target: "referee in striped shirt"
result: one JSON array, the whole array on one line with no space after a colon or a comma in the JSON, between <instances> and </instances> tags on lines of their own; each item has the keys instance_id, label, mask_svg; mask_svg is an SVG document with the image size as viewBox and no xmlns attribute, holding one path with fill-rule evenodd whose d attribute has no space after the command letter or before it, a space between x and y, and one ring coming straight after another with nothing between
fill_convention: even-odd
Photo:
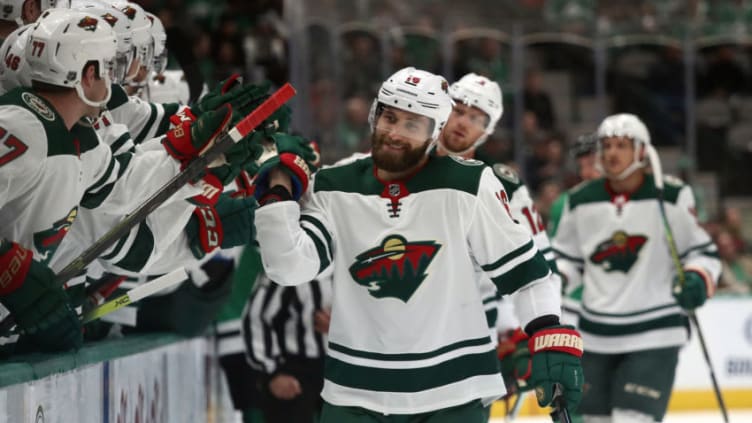
<instances>
[{"instance_id":1,"label":"referee in striped shirt","mask_svg":"<svg viewBox=\"0 0 752 423\"><path fill-rule=\"evenodd\" d=\"M260 401L265 423L313 422L322 404L320 395L323 385L323 372L331 296L331 280L327 278L296 286L280 286L261 273L245 308L242 320L242 330L248 362L253 369L258 371L256 386L263 396Z\"/></svg>"}]
</instances>

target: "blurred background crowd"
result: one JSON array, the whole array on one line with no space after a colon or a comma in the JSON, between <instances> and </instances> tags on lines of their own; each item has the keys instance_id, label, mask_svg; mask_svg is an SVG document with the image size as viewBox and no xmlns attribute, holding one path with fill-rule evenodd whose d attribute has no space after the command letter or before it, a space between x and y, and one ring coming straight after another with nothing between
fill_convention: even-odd
<instances>
[{"instance_id":1,"label":"blurred background crowd","mask_svg":"<svg viewBox=\"0 0 752 423\"><path fill-rule=\"evenodd\" d=\"M469 0L459 1L441 0L139 0L142 5L159 16L168 29L168 49L173 52L189 48L190 60L180 60L184 67L192 65L210 87L236 71L250 81L270 80L278 86L289 80L300 92L293 102L293 129L320 142L325 164L370 147L368 111L381 80L408 64L444 75L450 82L471 71L499 81L504 93L504 115L496 131L483 147L485 154L519 169L535 196L538 209L545 218L557 195L579 182L570 148L578 136L595 130L601 118L617 112L636 113L647 123L667 171L691 183L698 197L698 215L719 246L725 268L719 292L748 295L752 290L752 95L752 0Z\"/></svg>"}]
</instances>

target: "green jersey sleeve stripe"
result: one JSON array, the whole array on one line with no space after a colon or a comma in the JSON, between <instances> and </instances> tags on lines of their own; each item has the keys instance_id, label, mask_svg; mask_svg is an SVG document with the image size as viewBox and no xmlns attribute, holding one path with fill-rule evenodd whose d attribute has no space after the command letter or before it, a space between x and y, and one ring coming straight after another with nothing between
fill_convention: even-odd
<instances>
[{"instance_id":1,"label":"green jersey sleeve stripe","mask_svg":"<svg viewBox=\"0 0 752 423\"><path fill-rule=\"evenodd\" d=\"M114 157L118 163L119 167L117 171L117 177L112 180L111 182L94 192L90 190L85 194L80 203L84 207L91 209L99 207L109 195L113 188L118 178L125 172L132 157L128 152Z\"/></svg>"},{"instance_id":2,"label":"green jersey sleeve stripe","mask_svg":"<svg viewBox=\"0 0 752 423\"><path fill-rule=\"evenodd\" d=\"M119 153L118 152L118 150L126 144L131 138L130 134L131 133L127 132L123 134L116 140L116 141L111 144L110 148L113 154Z\"/></svg>"},{"instance_id":3,"label":"green jersey sleeve stripe","mask_svg":"<svg viewBox=\"0 0 752 423\"><path fill-rule=\"evenodd\" d=\"M529 260L521 263L510 270L491 279L497 287L501 295L510 294L525 285L536 280L546 277L549 273L550 269L544 258L540 252L536 252L535 256Z\"/></svg>"},{"instance_id":4,"label":"green jersey sleeve stripe","mask_svg":"<svg viewBox=\"0 0 752 423\"><path fill-rule=\"evenodd\" d=\"M107 168L101 177L93 184L87 188L87 192L93 192L95 191L108 182L111 175L117 162L116 160L116 156L111 156L109 163Z\"/></svg>"},{"instance_id":5,"label":"green jersey sleeve stripe","mask_svg":"<svg viewBox=\"0 0 752 423\"><path fill-rule=\"evenodd\" d=\"M109 260L118 255L129 237L130 236L122 236L117 242L111 252L101 256L100 258L104 260Z\"/></svg>"},{"instance_id":6,"label":"green jersey sleeve stripe","mask_svg":"<svg viewBox=\"0 0 752 423\"><path fill-rule=\"evenodd\" d=\"M433 358L449 352L463 348L485 345L491 346L490 338L486 337L470 339L451 344L432 351L421 353L412 353L392 354L376 353L368 351L358 350L352 349L329 341L329 349L354 357L384 361L408 361L421 360Z\"/></svg>"},{"instance_id":7,"label":"green jersey sleeve stripe","mask_svg":"<svg viewBox=\"0 0 752 423\"><path fill-rule=\"evenodd\" d=\"M495 328L497 320L498 320L498 310L495 308L490 310L486 310L485 315L488 327L491 328Z\"/></svg>"},{"instance_id":8,"label":"green jersey sleeve stripe","mask_svg":"<svg viewBox=\"0 0 752 423\"><path fill-rule=\"evenodd\" d=\"M180 104L175 103L162 104L164 112L156 131L153 136L155 137L164 135L170 127L170 123L169 119L172 115L176 114L180 107Z\"/></svg>"},{"instance_id":9,"label":"green jersey sleeve stripe","mask_svg":"<svg viewBox=\"0 0 752 423\"><path fill-rule=\"evenodd\" d=\"M616 314L612 313L606 313L594 311L583 305L583 310L589 314L594 316L609 317L630 317L637 316L658 311L667 309L676 308L678 307L677 303L672 303L654 307L648 309L640 310L628 313L620 313Z\"/></svg>"},{"instance_id":10,"label":"green jersey sleeve stripe","mask_svg":"<svg viewBox=\"0 0 752 423\"><path fill-rule=\"evenodd\" d=\"M150 115L148 120L146 124L134 140L134 143L138 144L144 141L148 134L149 130L157 119L158 112L156 107L154 104L150 104Z\"/></svg>"},{"instance_id":11,"label":"green jersey sleeve stripe","mask_svg":"<svg viewBox=\"0 0 752 423\"><path fill-rule=\"evenodd\" d=\"M326 248L324 244L312 231L307 228L303 228L303 229L313 241L317 250L320 262L319 273L320 273L329 266L330 260Z\"/></svg>"},{"instance_id":12,"label":"green jersey sleeve stripe","mask_svg":"<svg viewBox=\"0 0 752 423\"><path fill-rule=\"evenodd\" d=\"M709 250L714 250L715 246L713 242L709 240L709 242L702 244L690 247L684 252L680 255L680 259L683 259L687 257L690 253L694 251L706 249Z\"/></svg>"},{"instance_id":13,"label":"green jersey sleeve stripe","mask_svg":"<svg viewBox=\"0 0 752 423\"><path fill-rule=\"evenodd\" d=\"M584 264L584 260L581 258L577 258L566 254L559 250L555 249L554 250L557 258L563 259L574 262L578 264Z\"/></svg>"},{"instance_id":14,"label":"green jersey sleeve stripe","mask_svg":"<svg viewBox=\"0 0 752 423\"><path fill-rule=\"evenodd\" d=\"M599 323L588 319L581 315L579 320L578 329L591 334L603 336L621 336L642 333L652 330L679 327L686 327L688 330L688 320L687 316L679 314L670 315L637 323L619 325Z\"/></svg>"},{"instance_id":15,"label":"green jersey sleeve stripe","mask_svg":"<svg viewBox=\"0 0 752 423\"><path fill-rule=\"evenodd\" d=\"M460 356L432 366L409 369L376 368L350 364L331 357L327 357L325 375L326 379L339 385L351 388L382 392L419 392L447 385L477 376L498 376L500 372L495 350L485 352Z\"/></svg>"},{"instance_id":16,"label":"green jersey sleeve stripe","mask_svg":"<svg viewBox=\"0 0 752 423\"><path fill-rule=\"evenodd\" d=\"M332 251L332 239L329 233L323 224L317 219L309 215L302 215L300 219L301 221L310 223L316 227L319 230L326 240L326 242L329 247L330 251Z\"/></svg>"},{"instance_id":17,"label":"green jersey sleeve stripe","mask_svg":"<svg viewBox=\"0 0 752 423\"><path fill-rule=\"evenodd\" d=\"M496 270L515 259L523 255L529 251L534 248L534 244L531 239L529 242L507 254L495 262L493 263L481 266L484 271L488 272Z\"/></svg>"},{"instance_id":18,"label":"green jersey sleeve stripe","mask_svg":"<svg viewBox=\"0 0 752 423\"><path fill-rule=\"evenodd\" d=\"M130 246L127 253L124 258L115 264L116 266L129 271L138 272L144 267L152 253L154 246L154 236L147 224L142 223L133 242Z\"/></svg>"}]
</instances>

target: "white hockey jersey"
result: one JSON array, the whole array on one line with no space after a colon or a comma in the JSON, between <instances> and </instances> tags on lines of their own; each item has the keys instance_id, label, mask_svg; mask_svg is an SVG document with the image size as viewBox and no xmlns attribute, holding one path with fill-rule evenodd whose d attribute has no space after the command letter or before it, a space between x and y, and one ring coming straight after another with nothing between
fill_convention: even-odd
<instances>
[{"instance_id":1,"label":"white hockey jersey","mask_svg":"<svg viewBox=\"0 0 752 423\"><path fill-rule=\"evenodd\" d=\"M541 217L537 210L527 187L523 184L516 171L504 164L498 163L491 165L492 170L503 186L508 198L508 209L513 219L531 233L536 246L543 255L552 270L556 271L555 257ZM502 304L501 297L495 286L484 272L479 271L478 276L489 329L494 339L499 328L515 327L519 326L519 320L514 316L514 302L511 298ZM557 289L561 289L558 274L554 273L551 278L557 284ZM499 321L502 317L505 321Z\"/></svg>"},{"instance_id":2,"label":"white hockey jersey","mask_svg":"<svg viewBox=\"0 0 752 423\"><path fill-rule=\"evenodd\" d=\"M349 164L318 171L301 205L288 200L258 208L255 220L263 263L268 276L283 285L301 284L333 271L333 302L323 398L334 405L363 407L386 414L413 414L459 405L479 398L494 400L505 392L493 343L488 332L480 292L475 281L475 267L480 265L503 294L518 290L525 306L519 311L524 324L538 316L559 313L560 299L550 280L550 269L534 244L528 231L514 223L505 207L504 188L490 170L480 162L433 156L419 172L407 180L384 182L376 178L372 159L368 157Z\"/></svg>"},{"instance_id":3,"label":"white hockey jersey","mask_svg":"<svg viewBox=\"0 0 752 423\"><path fill-rule=\"evenodd\" d=\"M37 260L48 263L78 213L79 207L98 209L103 213L123 215L149 196L160 186L179 172L180 164L162 151L156 150L113 156L108 145L102 143L92 128L77 124L69 132L60 117L47 101L26 89L16 89L0 98L0 134L2 138L0 149L0 217L5 223L0 229L0 236L15 241L33 250ZM171 201L183 197L176 195ZM195 190L191 190L189 195L195 195Z\"/></svg>"},{"instance_id":4,"label":"white hockey jersey","mask_svg":"<svg viewBox=\"0 0 752 423\"><path fill-rule=\"evenodd\" d=\"M571 281L584 283L579 327L587 350L602 353L619 353L680 345L686 342L688 334L688 319L671 294L672 280L676 273L665 237L652 175L646 175L643 185L629 196L613 193L603 178L584 183L570 191L553 242L559 270ZM696 269L705 276L712 289L718 278L721 268L716 247L706 232L700 227L693 214L694 198L690 187L679 183L665 183L665 207L684 269ZM573 283L566 287L573 291L578 285Z\"/></svg>"}]
</instances>

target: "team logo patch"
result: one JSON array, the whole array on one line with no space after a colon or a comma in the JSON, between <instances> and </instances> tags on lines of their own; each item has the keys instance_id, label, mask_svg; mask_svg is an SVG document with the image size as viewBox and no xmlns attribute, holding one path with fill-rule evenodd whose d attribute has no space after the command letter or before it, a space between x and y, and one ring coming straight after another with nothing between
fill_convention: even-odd
<instances>
[{"instance_id":1,"label":"team logo patch","mask_svg":"<svg viewBox=\"0 0 752 423\"><path fill-rule=\"evenodd\" d=\"M627 274L638 258L640 251L646 242L648 238L642 235L630 235L623 231L615 231L611 238L599 243L594 252L589 259L594 263L602 266L605 271L620 271Z\"/></svg>"},{"instance_id":2,"label":"team logo patch","mask_svg":"<svg viewBox=\"0 0 752 423\"><path fill-rule=\"evenodd\" d=\"M508 181L514 184L520 184L520 179L516 171L509 166L501 163L497 163L492 166L492 169L497 177Z\"/></svg>"},{"instance_id":3,"label":"team logo patch","mask_svg":"<svg viewBox=\"0 0 752 423\"><path fill-rule=\"evenodd\" d=\"M29 92L23 92L21 97L25 104L39 115L46 120L51 122L55 120L55 115L51 109L44 103L44 101L35 95Z\"/></svg>"},{"instance_id":4,"label":"team logo patch","mask_svg":"<svg viewBox=\"0 0 752 423\"><path fill-rule=\"evenodd\" d=\"M86 16L79 21L78 26L78 27L82 28L87 31L95 32L98 21L98 20L92 17L88 16Z\"/></svg>"},{"instance_id":5,"label":"team logo patch","mask_svg":"<svg viewBox=\"0 0 752 423\"><path fill-rule=\"evenodd\" d=\"M448 156L458 163L468 166L480 166L484 165L484 163L478 160L469 158L465 158L452 155Z\"/></svg>"},{"instance_id":6,"label":"team logo patch","mask_svg":"<svg viewBox=\"0 0 752 423\"><path fill-rule=\"evenodd\" d=\"M52 228L38 232L33 235L34 245L36 251L40 254L40 258L43 263L48 263L52 255L59 245L77 216L78 207L76 206L69 212L67 216L53 223Z\"/></svg>"},{"instance_id":7,"label":"team logo patch","mask_svg":"<svg viewBox=\"0 0 752 423\"><path fill-rule=\"evenodd\" d=\"M376 298L396 298L407 303L411 297L427 276L426 270L442 246L434 241L425 241L409 242L403 237L399 235L391 235L384 239L380 246L366 251L358 255L355 262L349 268L350 274L357 283L366 287L370 295Z\"/></svg>"},{"instance_id":8,"label":"team logo patch","mask_svg":"<svg viewBox=\"0 0 752 423\"><path fill-rule=\"evenodd\" d=\"M113 27L114 27L118 20L119 19L110 13L107 13L101 16L107 22Z\"/></svg>"},{"instance_id":9,"label":"team logo patch","mask_svg":"<svg viewBox=\"0 0 752 423\"><path fill-rule=\"evenodd\" d=\"M134 7L127 6L121 9L121 10L129 19L130 20L134 20L136 13L136 9L132 8Z\"/></svg>"}]
</instances>

